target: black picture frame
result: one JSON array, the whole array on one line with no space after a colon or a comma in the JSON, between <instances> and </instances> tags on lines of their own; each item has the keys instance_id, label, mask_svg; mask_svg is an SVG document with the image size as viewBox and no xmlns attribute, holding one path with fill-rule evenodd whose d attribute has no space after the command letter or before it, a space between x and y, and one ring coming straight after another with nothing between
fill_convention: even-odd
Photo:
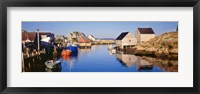
<instances>
[{"instance_id":1,"label":"black picture frame","mask_svg":"<svg viewBox=\"0 0 200 94\"><path fill-rule=\"evenodd\" d=\"M3 0L1 1L0 2L0 57L0 89L1 93L6 94L13 94L11 93L17 94L38 93L46 93L51 94L55 93L59 94L68 93L68 94L89 93L93 94L94 93L111 93L126 94L124 93L130 94L134 93L145 94L168 94L166 93L175 94L199 94L199 75L200 71L199 62L198 55L199 57L200 33L200 16L200 0ZM70 7L68 6L73 7L193 7L193 20L194 24L193 28L194 32L193 37L193 43L194 51L193 56L194 54L193 61L193 69L194 67L193 74L194 74L193 81L194 87L189 88L185 87L151 87L143 87L145 88L135 87L131 88L121 87L116 88L112 87L78 87L74 88L70 87L66 88L50 87L52 88L44 87L39 87L35 88L27 87L16 87L18 88L12 87L7 87L7 49L7 15L7 7Z\"/></svg>"}]
</instances>

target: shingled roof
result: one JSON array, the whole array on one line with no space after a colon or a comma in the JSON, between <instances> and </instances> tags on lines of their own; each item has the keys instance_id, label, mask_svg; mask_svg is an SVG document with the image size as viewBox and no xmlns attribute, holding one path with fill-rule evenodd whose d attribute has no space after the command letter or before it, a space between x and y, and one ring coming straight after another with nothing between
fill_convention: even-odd
<instances>
[{"instance_id":1,"label":"shingled roof","mask_svg":"<svg viewBox=\"0 0 200 94\"><path fill-rule=\"evenodd\" d=\"M38 33L36 32L22 32L22 41L24 41L28 39L32 41L34 41L35 35ZM45 35L52 34L54 33L46 32L39 32L40 35Z\"/></svg>"},{"instance_id":2,"label":"shingled roof","mask_svg":"<svg viewBox=\"0 0 200 94\"><path fill-rule=\"evenodd\" d=\"M123 32L115 39L117 40L121 40L130 32Z\"/></svg>"},{"instance_id":3,"label":"shingled roof","mask_svg":"<svg viewBox=\"0 0 200 94\"><path fill-rule=\"evenodd\" d=\"M142 34L155 34L152 28L138 28L138 31Z\"/></svg>"},{"instance_id":4,"label":"shingled roof","mask_svg":"<svg viewBox=\"0 0 200 94\"><path fill-rule=\"evenodd\" d=\"M28 39L31 41L34 41L35 35L37 33L33 32L22 32L22 41L24 41Z\"/></svg>"}]
</instances>

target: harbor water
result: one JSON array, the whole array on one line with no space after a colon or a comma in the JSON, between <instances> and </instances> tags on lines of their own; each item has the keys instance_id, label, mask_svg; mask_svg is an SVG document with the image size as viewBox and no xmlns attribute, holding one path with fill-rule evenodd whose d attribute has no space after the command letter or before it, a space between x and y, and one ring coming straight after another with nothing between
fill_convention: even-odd
<instances>
[{"instance_id":1,"label":"harbor water","mask_svg":"<svg viewBox=\"0 0 200 94\"><path fill-rule=\"evenodd\" d=\"M109 45L94 45L90 48L84 49L78 49L78 54L76 55L68 56L64 58L60 56L53 60L55 61L59 61L61 62L55 65L54 65L52 69L50 69L44 65L44 60L40 60L44 57L39 57L38 56L39 60L34 60L28 61L31 63L24 65L30 67L30 70L29 68L25 69L31 72L177 72L178 70L178 61L176 60L164 60L157 58L141 56L136 56L132 54L125 54L122 52L113 53L111 50L108 50Z\"/></svg>"}]
</instances>

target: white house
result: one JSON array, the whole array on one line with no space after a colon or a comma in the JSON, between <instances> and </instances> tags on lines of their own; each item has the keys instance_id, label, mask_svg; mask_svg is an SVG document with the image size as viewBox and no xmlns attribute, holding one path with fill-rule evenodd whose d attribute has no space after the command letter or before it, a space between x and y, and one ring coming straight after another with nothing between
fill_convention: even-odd
<instances>
[{"instance_id":1,"label":"white house","mask_svg":"<svg viewBox=\"0 0 200 94\"><path fill-rule=\"evenodd\" d=\"M73 33L69 33L67 34L68 40L72 41L71 40L78 38L75 36L77 35Z\"/></svg>"},{"instance_id":2,"label":"white house","mask_svg":"<svg viewBox=\"0 0 200 94\"><path fill-rule=\"evenodd\" d=\"M155 34L152 28L137 28L135 36L137 40L137 44L138 43L145 41L149 41L147 40L151 39L155 37Z\"/></svg>"},{"instance_id":3,"label":"white house","mask_svg":"<svg viewBox=\"0 0 200 94\"><path fill-rule=\"evenodd\" d=\"M122 32L116 39L116 46L122 49L134 47L136 45L137 41L135 37L129 32Z\"/></svg>"},{"instance_id":4,"label":"white house","mask_svg":"<svg viewBox=\"0 0 200 94\"><path fill-rule=\"evenodd\" d=\"M89 35L88 38L93 41L95 41L96 40L94 36L93 35Z\"/></svg>"},{"instance_id":5,"label":"white house","mask_svg":"<svg viewBox=\"0 0 200 94\"><path fill-rule=\"evenodd\" d=\"M76 40L80 37L85 37L85 34L81 32L75 31L74 32L68 33L67 36L69 41Z\"/></svg>"}]
</instances>

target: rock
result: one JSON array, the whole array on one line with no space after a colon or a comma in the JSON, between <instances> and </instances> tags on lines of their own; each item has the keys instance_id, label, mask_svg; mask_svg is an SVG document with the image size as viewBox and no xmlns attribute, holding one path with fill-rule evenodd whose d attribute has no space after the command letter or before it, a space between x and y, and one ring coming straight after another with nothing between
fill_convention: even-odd
<instances>
[{"instance_id":1,"label":"rock","mask_svg":"<svg viewBox=\"0 0 200 94\"><path fill-rule=\"evenodd\" d=\"M137 46L136 44L135 48L130 52L137 55L143 55L154 56L164 58L169 58L176 59L177 61L178 57L178 32L168 32L166 33L165 33L159 36L154 37L156 38L151 39L148 41L140 43Z\"/></svg>"}]
</instances>

